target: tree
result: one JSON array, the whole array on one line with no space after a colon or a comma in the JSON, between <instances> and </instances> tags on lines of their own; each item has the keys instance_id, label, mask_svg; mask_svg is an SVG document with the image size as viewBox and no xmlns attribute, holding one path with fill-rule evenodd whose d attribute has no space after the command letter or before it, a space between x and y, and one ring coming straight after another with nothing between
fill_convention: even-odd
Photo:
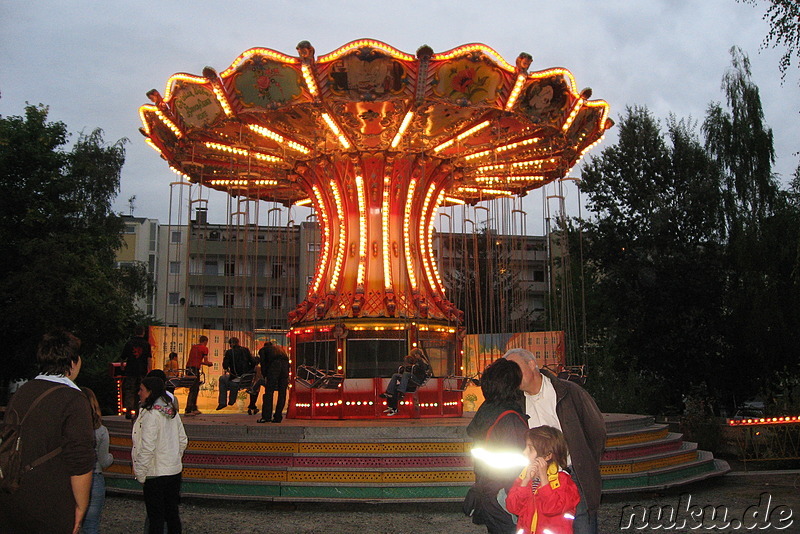
<instances>
[{"instance_id":1,"label":"tree","mask_svg":"<svg viewBox=\"0 0 800 534\"><path fill-rule=\"evenodd\" d=\"M115 252L121 245L122 220L112 212L111 204L117 193L124 156L124 140L105 146L101 130L79 135L71 149L65 150L69 135L63 122L47 122L47 107L26 106L25 116L0 116L0 184L4 193L0 198L0 255L0 329L4 334L4 353L0 361L0 379L30 376L35 368L35 348L44 331L59 326L72 330L83 342L84 366L91 366L99 347L115 344L127 334L134 316L133 297L145 290L140 276L115 269Z\"/></svg>"},{"instance_id":2,"label":"tree","mask_svg":"<svg viewBox=\"0 0 800 534\"><path fill-rule=\"evenodd\" d=\"M768 0L769 6L762 18L770 24L770 30L765 39L764 46L785 46L786 50L779 63L779 69L784 80L788 70L796 60L800 67L800 6L796 0ZM756 5L758 0L739 0L752 5Z\"/></svg>"},{"instance_id":3,"label":"tree","mask_svg":"<svg viewBox=\"0 0 800 534\"><path fill-rule=\"evenodd\" d=\"M720 174L706 154L691 122L669 119L665 137L657 121L646 108L629 108L619 123L619 142L591 160L582 173L582 192L586 193L588 209L595 216L584 223L589 342L601 349L592 356L592 389L606 410L645 407L651 411L678 404L689 382L717 381L710 363L723 348L719 333L722 282L720 240L723 229L720 208Z\"/></svg>"},{"instance_id":4,"label":"tree","mask_svg":"<svg viewBox=\"0 0 800 534\"><path fill-rule=\"evenodd\" d=\"M727 330L725 336L730 346L728 360L720 363L727 365L755 366L759 371L752 376L744 374L733 380L735 390L752 395L754 386L769 389L777 371L788 365L791 369L798 366L797 348L799 342L796 303L798 287L794 272L797 268L796 249L798 242L797 207L780 188L772 169L775 157L772 132L765 122L758 87L751 81L749 60L740 50L732 48L732 68L725 74L722 85L726 98L726 109L716 102L710 105L703 127L707 150L723 174L723 194L727 232L726 261L728 272L725 303Z\"/></svg>"}]
</instances>

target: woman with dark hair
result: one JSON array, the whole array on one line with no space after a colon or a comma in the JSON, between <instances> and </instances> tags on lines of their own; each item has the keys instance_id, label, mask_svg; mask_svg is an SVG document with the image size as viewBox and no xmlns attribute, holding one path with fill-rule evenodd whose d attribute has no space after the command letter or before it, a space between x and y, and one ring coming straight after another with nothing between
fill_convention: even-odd
<instances>
[{"instance_id":1,"label":"woman with dark hair","mask_svg":"<svg viewBox=\"0 0 800 534\"><path fill-rule=\"evenodd\" d=\"M7 532L77 533L88 507L95 459L93 426L89 402L74 382L81 368L80 340L68 331L61 329L46 333L39 344L36 357L39 365L40 374L22 386L14 395L6 410L5 422L25 420L20 432L23 466L36 465L22 475L19 488L14 494L0 493L0 530Z\"/></svg>"},{"instance_id":2,"label":"woman with dark hair","mask_svg":"<svg viewBox=\"0 0 800 534\"><path fill-rule=\"evenodd\" d=\"M162 534L165 521L171 534L180 533L182 529L179 513L180 493L182 465L181 459L188 442L178 411L170 396L166 393L164 381L157 377L147 377L142 380L139 391L140 413L133 426L132 438L133 442L132 453L133 470L137 480L144 485L143 491L150 534Z\"/></svg>"},{"instance_id":3,"label":"woman with dark hair","mask_svg":"<svg viewBox=\"0 0 800 534\"><path fill-rule=\"evenodd\" d=\"M467 433L474 440L475 445L491 453L515 452L522 454L526 446L527 418L523 411L522 396L519 389L522 378L521 368L511 360L500 359L495 361L485 369L481 377L481 389L485 399L467 428ZM506 533L513 534L516 530L515 519L505 510L504 503L506 494L521 471L521 466L496 466L477 458L474 464L476 484L470 489L464 502L464 512L472 517L473 524L485 524L489 533Z\"/></svg>"}]
</instances>

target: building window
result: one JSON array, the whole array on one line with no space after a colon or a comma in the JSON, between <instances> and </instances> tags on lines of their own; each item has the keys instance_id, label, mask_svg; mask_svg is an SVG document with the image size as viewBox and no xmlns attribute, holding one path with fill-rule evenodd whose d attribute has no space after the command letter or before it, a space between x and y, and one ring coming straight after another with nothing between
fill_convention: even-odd
<instances>
[{"instance_id":1,"label":"building window","mask_svg":"<svg viewBox=\"0 0 800 534\"><path fill-rule=\"evenodd\" d=\"M308 243L307 248L308 252L318 252L322 249L320 243L313 242L309 242L311 243Z\"/></svg>"},{"instance_id":2,"label":"building window","mask_svg":"<svg viewBox=\"0 0 800 534\"><path fill-rule=\"evenodd\" d=\"M223 296L224 299L223 306L229 308L234 306L234 294L230 293L225 293Z\"/></svg>"},{"instance_id":3,"label":"building window","mask_svg":"<svg viewBox=\"0 0 800 534\"><path fill-rule=\"evenodd\" d=\"M178 305L180 300L180 293L178 292L169 292L168 295L168 304L171 305Z\"/></svg>"},{"instance_id":4,"label":"building window","mask_svg":"<svg viewBox=\"0 0 800 534\"><path fill-rule=\"evenodd\" d=\"M205 292L203 299L203 307L217 307L217 292Z\"/></svg>"},{"instance_id":5,"label":"building window","mask_svg":"<svg viewBox=\"0 0 800 534\"><path fill-rule=\"evenodd\" d=\"M172 231L171 234L171 243L182 243L182 232L180 231Z\"/></svg>"},{"instance_id":6,"label":"building window","mask_svg":"<svg viewBox=\"0 0 800 534\"><path fill-rule=\"evenodd\" d=\"M158 224L154 222L150 222L149 250L154 253L157 249Z\"/></svg>"},{"instance_id":7,"label":"building window","mask_svg":"<svg viewBox=\"0 0 800 534\"><path fill-rule=\"evenodd\" d=\"M283 278L285 275L285 271L283 263L272 263L272 279Z\"/></svg>"},{"instance_id":8,"label":"building window","mask_svg":"<svg viewBox=\"0 0 800 534\"><path fill-rule=\"evenodd\" d=\"M206 260L204 264L204 274L211 276L218 276L218 264L216 261L212 261Z\"/></svg>"},{"instance_id":9,"label":"building window","mask_svg":"<svg viewBox=\"0 0 800 534\"><path fill-rule=\"evenodd\" d=\"M271 296L271 309L281 309L282 307L282 295L278 294L274 294L272 295Z\"/></svg>"},{"instance_id":10,"label":"building window","mask_svg":"<svg viewBox=\"0 0 800 534\"><path fill-rule=\"evenodd\" d=\"M180 274L181 270L181 262L179 261L171 261L169 265L169 273L175 275Z\"/></svg>"},{"instance_id":11,"label":"building window","mask_svg":"<svg viewBox=\"0 0 800 534\"><path fill-rule=\"evenodd\" d=\"M125 224L124 227L123 233L128 234L135 234L136 232L136 225L134 224Z\"/></svg>"},{"instance_id":12,"label":"building window","mask_svg":"<svg viewBox=\"0 0 800 534\"><path fill-rule=\"evenodd\" d=\"M235 262L231 260L232 261L226 261L224 267L224 272L225 276L234 276L235 274Z\"/></svg>"},{"instance_id":13,"label":"building window","mask_svg":"<svg viewBox=\"0 0 800 534\"><path fill-rule=\"evenodd\" d=\"M543 270L534 270L533 273L533 281L536 282L544 282L545 280L545 274Z\"/></svg>"}]
</instances>

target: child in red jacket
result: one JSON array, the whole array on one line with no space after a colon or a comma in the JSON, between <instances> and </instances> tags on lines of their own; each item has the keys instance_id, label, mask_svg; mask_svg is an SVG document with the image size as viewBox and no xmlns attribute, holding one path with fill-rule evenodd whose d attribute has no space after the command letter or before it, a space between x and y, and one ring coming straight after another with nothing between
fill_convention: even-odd
<instances>
[{"instance_id":1,"label":"child in red jacket","mask_svg":"<svg viewBox=\"0 0 800 534\"><path fill-rule=\"evenodd\" d=\"M580 500L578 488L570 475L562 470L567 464L568 451L566 442L561 431L550 426L541 426L528 430L525 453L529 459L529 465L515 482L510 490L505 503L508 511L518 516L517 527L519 534L541 534L546 532L554 534L572 534L575 510Z\"/></svg>"}]
</instances>

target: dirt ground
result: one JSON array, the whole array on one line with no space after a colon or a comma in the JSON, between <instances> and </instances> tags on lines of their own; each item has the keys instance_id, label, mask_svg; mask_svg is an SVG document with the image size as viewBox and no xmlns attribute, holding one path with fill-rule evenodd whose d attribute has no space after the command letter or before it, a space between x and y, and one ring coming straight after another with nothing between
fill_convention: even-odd
<instances>
[{"instance_id":1,"label":"dirt ground","mask_svg":"<svg viewBox=\"0 0 800 534\"><path fill-rule=\"evenodd\" d=\"M603 498L599 515L600 532L604 534L631 532L716 533L746 532L753 529L762 532L800 532L800 471L747 473L736 472L714 479L658 493L614 495ZM460 512L460 503L352 504L346 503L289 503L214 501L185 498L180 510L185 533L293 533L364 534L371 533L408 534L486 533L485 528L474 525ZM110 534L143 532L145 514L143 500L129 496L109 496L104 509L101 532Z\"/></svg>"}]
</instances>

